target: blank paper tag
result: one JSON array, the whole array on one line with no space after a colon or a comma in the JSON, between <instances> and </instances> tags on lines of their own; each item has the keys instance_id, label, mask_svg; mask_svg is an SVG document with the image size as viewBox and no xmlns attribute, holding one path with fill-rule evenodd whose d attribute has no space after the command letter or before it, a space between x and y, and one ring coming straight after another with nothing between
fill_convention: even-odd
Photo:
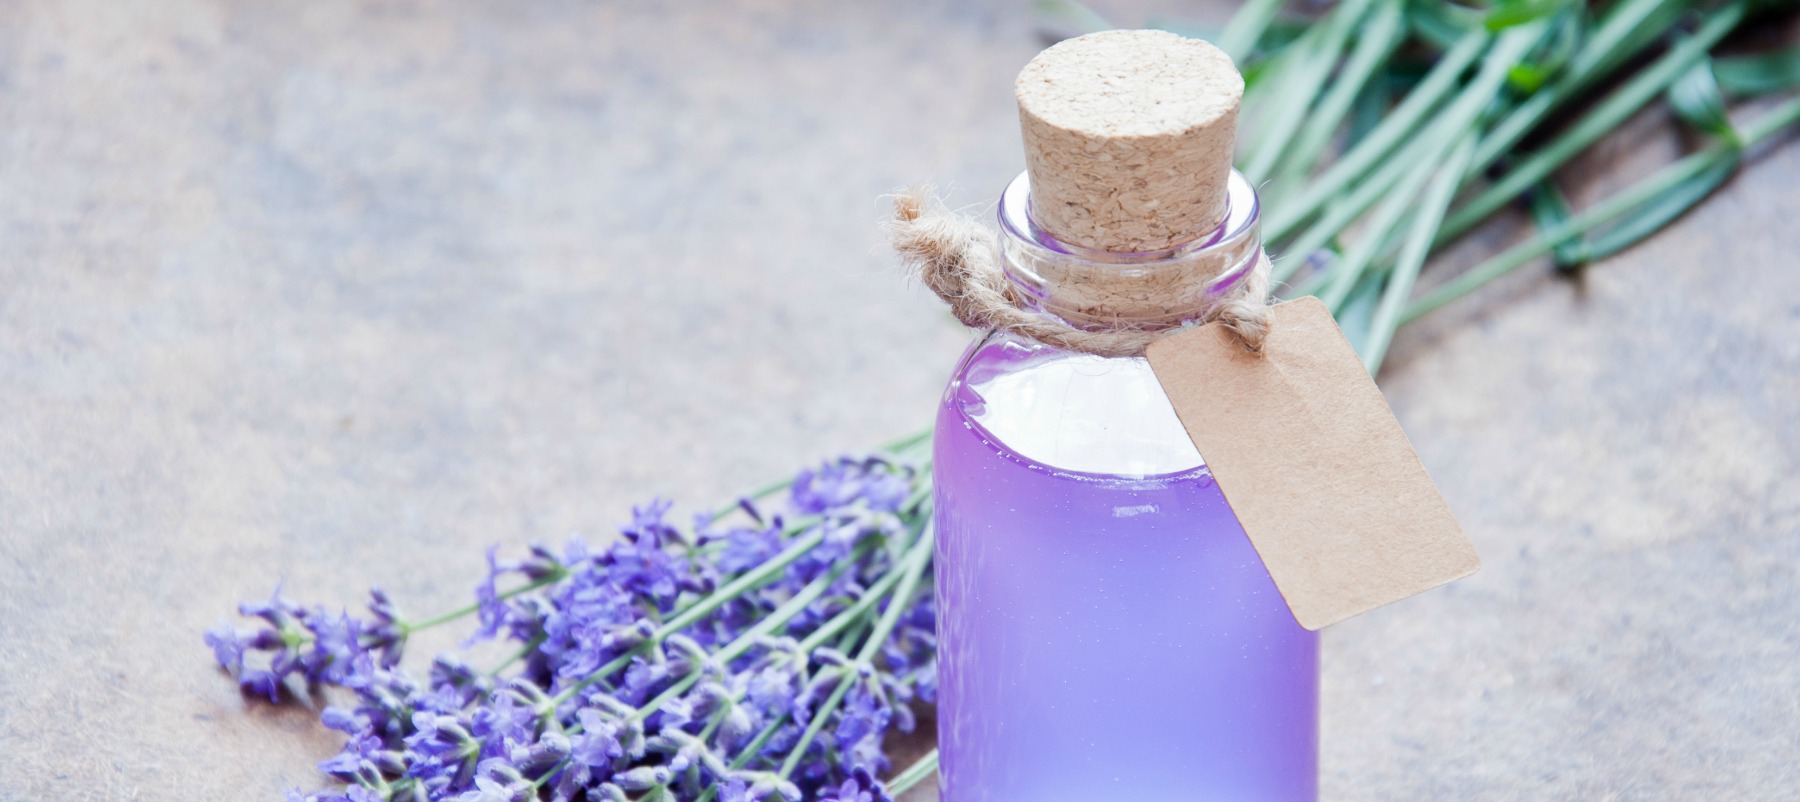
<instances>
[{"instance_id":1,"label":"blank paper tag","mask_svg":"<svg viewBox=\"0 0 1800 802\"><path fill-rule=\"evenodd\" d=\"M1274 306L1275 322L1259 356L1250 352L1223 326L1207 325L1155 341L1146 357L1184 425L1299 623L1312 631L1474 573L1480 562L1368 373L1321 301L1308 297Z\"/></svg>"}]
</instances>

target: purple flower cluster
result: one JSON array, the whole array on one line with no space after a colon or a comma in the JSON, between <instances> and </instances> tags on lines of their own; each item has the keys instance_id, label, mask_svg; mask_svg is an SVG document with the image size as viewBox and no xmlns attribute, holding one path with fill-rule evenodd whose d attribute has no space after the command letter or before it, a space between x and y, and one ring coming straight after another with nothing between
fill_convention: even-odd
<instances>
[{"instance_id":1,"label":"purple flower cluster","mask_svg":"<svg viewBox=\"0 0 1800 802\"><path fill-rule=\"evenodd\" d=\"M238 629L223 624L208 631L204 637L219 664L237 678L245 690L279 702L282 685L295 673L311 684L347 685L356 671L359 658L371 666L393 667L399 659L407 633L390 598L379 588L372 589L368 619L358 619L341 612L334 615L321 606L302 607L282 597L279 586L267 601L240 603L239 614L260 619L264 625L256 629ZM252 669L246 665L246 653L268 652L267 666Z\"/></svg>"},{"instance_id":2,"label":"purple flower cluster","mask_svg":"<svg viewBox=\"0 0 1800 802\"><path fill-rule=\"evenodd\" d=\"M891 768L882 744L887 733L914 728L914 703L934 701L936 667L929 573L929 482L919 471L889 458L842 458L798 475L776 510L745 500L731 520L704 515L686 530L670 522L667 502L638 508L619 539L599 548L575 539L559 550L536 546L516 561L488 551L486 578L476 587L471 642L494 639L511 643L516 655L498 668L480 671L453 654L439 655L421 679L399 666L408 633L466 616L408 622L379 589L373 592L367 618L296 605L280 595L239 608L263 624L254 629L216 628L205 635L219 663L251 694L277 701L306 689L349 701L323 709L323 724L348 736L343 751L319 765L341 788L288 798L295 802L450 801L472 802L667 800L671 802L798 802L821 799L891 802L877 777Z\"/></svg>"}]
</instances>

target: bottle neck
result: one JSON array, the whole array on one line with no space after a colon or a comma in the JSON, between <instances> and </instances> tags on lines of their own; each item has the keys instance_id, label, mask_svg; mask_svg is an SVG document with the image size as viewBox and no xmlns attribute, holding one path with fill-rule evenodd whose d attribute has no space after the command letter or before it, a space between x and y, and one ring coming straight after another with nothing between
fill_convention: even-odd
<instances>
[{"instance_id":1,"label":"bottle neck","mask_svg":"<svg viewBox=\"0 0 1800 802\"><path fill-rule=\"evenodd\" d=\"M1029 176L1022 172L1004 191L998 209L1001 259L1005 274L1029 306L1077 328L1092 331L1125 330L1149 331L1176 328L1204 317L1253 270L1261 249L1259 205L1254 187L1236 170L1229 175L1226 218L1209 234L1166 250L1142 253L1122 253L1088 249L1063 242L1033 221Z\"/></svg>"}]
</instances>

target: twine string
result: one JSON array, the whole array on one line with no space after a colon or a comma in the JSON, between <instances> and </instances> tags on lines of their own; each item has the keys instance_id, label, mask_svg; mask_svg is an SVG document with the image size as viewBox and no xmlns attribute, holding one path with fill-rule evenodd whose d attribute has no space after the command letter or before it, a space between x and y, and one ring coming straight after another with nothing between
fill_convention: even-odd
<instances>
[{"instance_id":1,"label":"twine string","mask_svg":"<svg viewBox=\"0 0 1800 802\"><path fill-rule=\"evenodd\" d=\"M1141 356L1150 343L1170 333L1168 328L1145 329L1120 326L1096 332L1074 327L1052 316L1031 309L998 263L995 234L979 221L950 210L927 188L914 186L894 196L894 216L885 226L895 249L916 278L948 304L955 318L973 329L1008 331L1061 349L1110 357ZM1268 299L1271 281L1268 257L1260 253L1250 272L1188 322L1188 326L1217 322L1231 330L1250 351L1259 353L1270 327L1272 314Z\"/></svg>"}]
</instances>

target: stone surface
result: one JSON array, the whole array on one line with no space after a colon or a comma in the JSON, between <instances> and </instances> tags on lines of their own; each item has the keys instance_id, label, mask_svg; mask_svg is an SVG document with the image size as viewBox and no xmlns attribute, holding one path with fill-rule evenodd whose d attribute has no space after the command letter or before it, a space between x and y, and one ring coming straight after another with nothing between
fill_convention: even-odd
<instances>
[{"instance_id":1,"label":"stone surface","mask_svg":"<svg viewBox=\"0 0 1800 802\"><path fill-rule=\"evenodd\" d=\"M282 787L317 783L311 766L336 746L306 712L246 703L209 662L198 633L282 578L296 597L352 604L374 582L419 612L456 604L479 577L482 546L609 532L638 500L672 495L693 509L842 449L875 443L921 428L966 335L895 273L874 228L885 190L924 179L965 189L954 200L985 204L1020 167L1011 78L1039 47L1023 4L605 4L590 2L167 2L152 8L96 0L18 1L0 9L0 627L0 800L276 800ZM1326 799L1785 799L1799 780L1800 656L1800 426L1800 276L1788 267L1800 148L1772 152L1691 217L1574 283L1527 274L1428 320L1400 338L1385 383L1404 423L1488 562L1476 578L1336 627L1326 636L1324 778ZM1223 7L1100 6L1116 19L1224 17Z\"/></svg>"}]
</instances>

